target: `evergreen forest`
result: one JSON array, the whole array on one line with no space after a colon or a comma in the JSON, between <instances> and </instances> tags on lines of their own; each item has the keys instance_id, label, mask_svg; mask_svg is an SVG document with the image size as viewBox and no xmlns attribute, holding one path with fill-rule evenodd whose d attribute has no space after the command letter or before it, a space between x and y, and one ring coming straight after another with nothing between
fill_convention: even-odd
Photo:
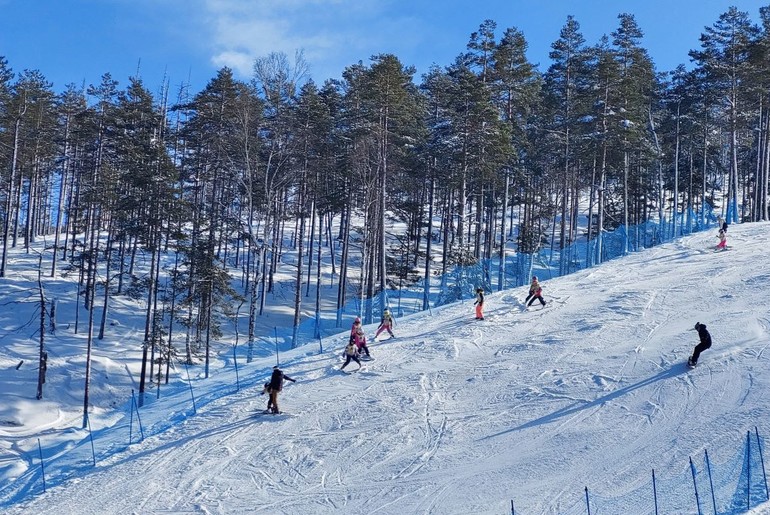
<instances>
[{"instance_id":1,"label":"evergreen forest","mask_svg":"<svg viewBox=\"0 0 770 515\"><path fill-rule=\"evenodd\" d=\"M746 13L730 7L694 41L688 65L659 71L641 43L643 32L631 14L619 14L617 26L598 42L586 42L577 20L569 16L552 48L549 64L528 62L526 36L514 27L501 28L492 20L483 21L453 62L417 77L414 69L388 53L346 67L339 78L318 85L309 77L303 54L272 53L255 59L251 80L238 80L230 69L222 67L200 92L167 83L151 92L140 78L131 77L125 86L106 72L97 85L67 85L57 92L41 70L16 70L0 56L0 215L1 227L0 278L14 266L8 250L46 243L39 262L41 275L78 274L79 293L95 338L103 338L111 296L128 295L145 300L144 364L157 352L187 360L208 359L209 343L221 335L223 322L238 309L249 316L247 339L251 345L279 264L289 251L295 258L294 346L303 312L320 312L321 261L330 261L337 277L337 323L342 328L340 309L351 297L373 299L395 286L447 273L449 267L505 258L506 253L532 254L546 245L558 251L579 240L598 240L607 232L656 219L671 236L682 233L682 213L720 212L730 224L767 220L770 167L770 6L759 9L759 25ZM160 273L167 255L173 258L165 280Z\"/></svg>"}]
</instances>

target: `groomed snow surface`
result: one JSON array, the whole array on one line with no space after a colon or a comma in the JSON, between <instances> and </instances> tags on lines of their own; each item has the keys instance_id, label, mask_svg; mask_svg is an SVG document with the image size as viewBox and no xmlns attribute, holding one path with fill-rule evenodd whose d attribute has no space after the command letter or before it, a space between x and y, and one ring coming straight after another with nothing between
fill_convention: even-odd
<instances>
[{"instance_id":1,"label":"groomed snow surface","mask_svg":"<svg viewBox=\"0 0 770 515\"><path fill-rule=\"evenodd\" d=\"M187 514L274 513L297 514L509 514L512 501L516 514L587 514L587 496L592 514L654 514L671 514L715 513L756 513L770 513L760 465L770 429L770 255L767 223L730 226L727 251L714 254L715 234L704 232L561 278L540 277L548 306L522 309L527 287L487 294L485 321L475 321L471 301L396 319L395 338L372 343L376 324L366 327L374 359L352 374L339 372L347 328L332 339L279 353L283 370L298 382L287 383L279 399L284 415L261 415L268 398L258 395L277 358L266 341L257 360L246 365L240 345L237 384L231 344L220 347L209 379L202 379L202 366L176 370L171 385L150 390L140 414L144 440L128 399L136 384L137 348L141 339L142 309L114 309L110 335L94 347L92 443L81 426L82 392L83 335L72 336L72 310L61 308L57 336L49 336L49 374L43 401L35 400L37 336L35 329L36 272L0 282L4 302L2 319L0 419L0 507L6 514ZM693 370L685 364L698 339L694 323L705 323L715 342ZM45 459L47 487L43 493L40 453ZM696 472L697 499L690 460ZM184 381L190 373L193 389Z\"/></svg>"}]
</instances>

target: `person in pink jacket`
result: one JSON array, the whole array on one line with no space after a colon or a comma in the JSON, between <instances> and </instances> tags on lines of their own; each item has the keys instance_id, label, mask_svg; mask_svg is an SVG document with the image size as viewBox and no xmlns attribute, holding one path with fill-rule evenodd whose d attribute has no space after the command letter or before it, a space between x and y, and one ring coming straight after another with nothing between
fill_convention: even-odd
<instances>
[{"instance_id":1,"label":"person in pink jacket","mask_svg":"<svg viewBox=\"0 0 770 515\"><path fill-rule=\"evenodd\" d=\"M366 343L366 337L362 327L361 327L360 322L353 335L351 335L351 339L357 348L359 356L363 352L366 356L369 360L371 357L369 350Z\"/></svg>"},{"instance_id":2,"label":"person in pink jacket","mask_svg":"<svg viewBox=\"0 0 770 515\"><path fill-rule=\"evenodd\" d=\"M394 325L394 321L391 313L389 309L385 307L383 314L381 324L378 329L375 335L375 341L380 334L380 333L386 330L389 334L391 338L396 338L392 330Z\"/></svg>"},{"instance_id":3,"label":"person in pink jacket","mask_svg":"<svg viewBox=\"0 0 770 515\"><path fill-rule=\"evenodd\" d=\"M726 232L724 229L720 229L717 238L719 238L719 242L715 249L716 250L725 250L726 248L726 243L727 239Z\"/></svg>"},{"instance_id":4,"label":"person in pink jacket","mask_svg":"<svg viewBox=\"0 0 770 515\"><path fill-rule=\"evenodd\" d=\"M352 323L351 329L350 336L354 336L357 330L357 329L361 327L361 319L358 315L354 320L353 325Z\"/></svg>"}]
</instances>

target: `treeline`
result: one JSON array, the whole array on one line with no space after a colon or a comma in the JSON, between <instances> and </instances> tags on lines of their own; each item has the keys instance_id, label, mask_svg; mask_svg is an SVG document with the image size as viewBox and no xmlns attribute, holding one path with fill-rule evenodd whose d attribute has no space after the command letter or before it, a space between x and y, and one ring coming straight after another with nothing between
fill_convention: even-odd
<instances>
[{"instance_id":1,"label":"treeline","mask_svg":"<svg viewBox=\"0 0 770 515\"><path fill-rule=\"evenodd\" d=\"M2 224L1 277L9 270L8 250L47 237L46 274L76 273L89 319L81 323L98 339L104 334L110 295L129 294L145 297L147 307L141 391L147 377L160 376L177 353L189 361L204 355L208 373L209 344L219 336L219 325L245 304L249 314L247 339L252 349L256 324L288 244L295 256L294 343L305 296L320 313L321 260L330 260L338 280L337 308L353 297L383 296L391 281L426 279L454 265L504 257L514 241L517 252L532 253L547 244L558 251L581 238L598 239L595 263L600 261L602 232L655 219L674 235L682 229L680 213L709 204L733 222L767 220L770 161L770 7L763 7L758 27L746 12L731 8L702 34L690 68L659 72L641 43L642 31L631 14L619 14L617 28L597 43L587 44L575 19L569 16L552 48L550 66L542 72L526 59L527 39L514 27L498 32L495 21L485 20L453 63L415 78L415 71L390 53L372 57L370 64L356 63L320 87L307 78L303 57L274 54L255 60L253 81L240 81L225 67L199 93L164 86L154 94L136 77L123 90L109 74L87 89L71 85L58 94L40 71L13 72L6 59L0 57L0 218ZM161 272L164 254L176 257L165 281ZM577 224L587 213L589 225Z\"/></svg>"}]
</instances>

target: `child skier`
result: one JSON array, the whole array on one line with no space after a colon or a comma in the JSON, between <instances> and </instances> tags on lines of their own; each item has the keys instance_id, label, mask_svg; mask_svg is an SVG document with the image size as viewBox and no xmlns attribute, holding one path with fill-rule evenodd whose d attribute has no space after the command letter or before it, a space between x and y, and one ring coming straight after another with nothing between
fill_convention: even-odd
<instances>
[{"instance_id":1,"label":"child skier","mask_svg":"<svg viewBox=\"0 0 770 515\"><path fill-rule=\"evenodd\" d=\"M535 300L539 300L543 308L546 304L542 296L542 289L538 281L537 276L533 276L529 291L529 295L526 297L525 302L526 307L531 306Z\"/></svg>"},{"instance_id":2,"label":"child skier","mask_svg":"<svg viewBox=\"0 0 770 515\"><path fill-rule=\"evenodd\" d=\"M474 303L475 307L476 320L484 320L483 312L484 296L484 292L483 288L476 288L476 299Z\"/></svg>"},{"instance_id":3,"label":"child skier","mask_svg":"<svg viewBox=\"0 0 770 515\"><path fill-rule=\"evenodd\" d=\"M385 307L383 314L380 327L379 326L374 338L375 342L380 333L386 330L389 334L391 338L396 338L392 330L394 325L394 321L391 313L389 309Z\"/></svg>"},{"instance_id":4,"label":"child skier","mask_svg":"<svg viewBox=\"0 0 770 515\"><path fill-rule=\"evenodd\" d=\"M357 354L360 356L362 352L366 354L367 360L371 358L369 350L366 343L366 337L363 330L359 322L356 329L355 328L355 333L351 336L351 340L355 345L357 349Z\"/></svg>"},{"instance_id":5,"label":"child skier","mask_svg":"<svg viewBox=\"0 0 770 515\"><path fill-rule=\"evenodd\" d=\"M259 394L261 395L265 395L263 394L267 393L269 397L266 412L272 412L272 399L270 387L270 381L269 381L264 384L263 391Z\"/></svg>"},{"instance_id":6,"label":"child skier","mask_svg":"<svg viewBox=\"0 0 770 515\"><path fill-rule=\"evenodd\" d=\"M278 402L278 395L282 390L284 379L292 382L296 382L295 380L284 374L277 365L274 366L269 384L269 398L267 411L276 414L280 413Z\"/></svg>"},{"instance_id":7,"label":"child skier","mask_svg":"<svg viewBox=\"0 0 770 515\"><path fill-rule=\"evenodd\" d=\"M726 233L728 228L728 224L720 215L717 219L717 224L721 230L722 230Z\"/></svg>"},{"instance_id":8,"label":"child skier","mask_svg":"<svg viewBox=\"0 0 770 515\"><path fill-rule=\"evenodd\" d=\"M719 238L719 242L715 249L716 250L725 250L726 248L726 242L727 238L725 229L720 228L717 238Z\"/></svg>"},{"instance_id":9,"label":"child skier","mask_svg":"<svg viewBox=\"0 0 770 515\"><path fill-rule=\"evenodd\" d=\"M358 354L358 350L354 342L353 336L351 339L345 349L344 353L346 358L346 362L342 365L340 370L344 370L351 360L355 361L359 366L359 370L361 367L361 363L357 355Z\"/></svg>"},{"instance_id":10,"label":"child skier","mask_svg":"<svg viewBox=\"0 0 770 515\"><path fill-rule=\"evenodd\" d=\"M712 343L711 336L707 330L705 324L697 323L695 324L694 328L698 333L701 342L694 348L692 356L688 360L688 366L693 367L697 365L698 358L703 351L710 348Z\"/></svg>"}]
</instances>

